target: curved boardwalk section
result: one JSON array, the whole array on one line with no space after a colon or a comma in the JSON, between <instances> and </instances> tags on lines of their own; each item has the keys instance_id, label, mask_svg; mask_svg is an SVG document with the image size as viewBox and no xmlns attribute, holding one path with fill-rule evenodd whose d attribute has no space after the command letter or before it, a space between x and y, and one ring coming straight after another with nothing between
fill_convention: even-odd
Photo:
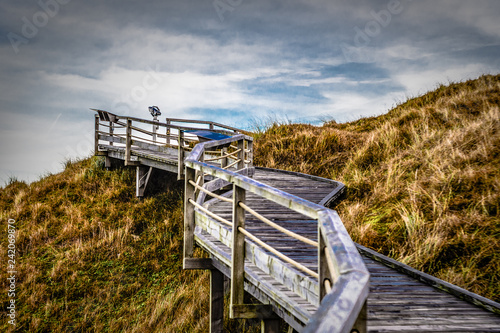
<instances>
[{"instance_id":1,"label":"curved boardwalk section","mask_svg":"<svg viewBox=\"0 0 500 333\"><path fill-rule=\"evenodd\" d=\"M137 167L137 196L143 196L153 167L175 173L185 184L184 269L209 269L211 273L211 297L210 330L216 333L222 331L224 292L230 292L230 317L235 318L261 318L263 332L276 332L279 327L278 317L290 324L290 331L315 332L500 332L500 305L494 302L435 278L352 242L337 213L324 207L339 199L344 190L343 183L303 174L252 166L253 147L252 138L243 135L236 129L212 122L169 119L164 123L119 116L96 109L95 154L106 156L106 165L110 166L110 158L123 160L126 165ZM204 248L210 259L193 258L194 245ZM256 298L259 304L245 304L244 290ZM230 291L224 291L224 275L231 280Z\"/></svg>"},{"instance_id":2,"label":"curved boardwalk section","mask_svg":"<svg viewBox=\"0 0 500 333\"><path fill-rule=\"evenodd\" d=\"M386 265L380 259L391 260L383 256L358 245L364 253L363 260L370 273L370 290L367 303L367 332L500 332L500 316L468 302ZM275 170L255 168L255 179L308 200L319 203L331 198L333 194L337 194L336 185L329 180ZM292 238L280 235L272 228L267 227L260 222L248 217L249 224L262 239L266 239L278 249L306 265L313 270L317 270L317 249L303 245ZM281 207L262 206L257 197L249 199L255 207L264 209L273 220L290 230L294 230L313 239L318 235L316 222L294 216ZM317 309L317 285L309 286L315 291L295 299L298 304L312 313ZM210 204L210 210L230 218L231 207L226 203L217 201ZM217 243L214 237L209 237L206 231L199 227L197 231L200 243L211 242ZM289 292L291 283L286 284L280 281L272 280L268 278L267 282L284 292ZM230 257L230 249L226 248L228 257ZM406 267L400 263L401 271ZM287 269L294 270L293 266ZM267 253L271 257L275 255Z\"/></svg>"}]
</instances>

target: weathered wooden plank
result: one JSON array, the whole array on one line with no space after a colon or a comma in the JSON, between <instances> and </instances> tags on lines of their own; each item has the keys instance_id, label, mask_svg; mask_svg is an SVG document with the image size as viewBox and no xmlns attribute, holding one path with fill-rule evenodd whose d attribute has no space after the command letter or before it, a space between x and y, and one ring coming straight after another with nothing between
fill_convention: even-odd
<instances>
[{"instance_id":1,"label":"weathered wooden plank","mask_svg":"<svg viewBox=\"0 0 500 333\"><path fill-rule=\"evenodd\" d=\"M440 289L468 302L484 308L489 311L500 314L500 304L458 287L412 268L395 260L382 255L372 250L357 244L358 250L366 256L372 259L380 262L387 266L404 273L414 278L438 289Z\"/></svg>"}]
</instances>

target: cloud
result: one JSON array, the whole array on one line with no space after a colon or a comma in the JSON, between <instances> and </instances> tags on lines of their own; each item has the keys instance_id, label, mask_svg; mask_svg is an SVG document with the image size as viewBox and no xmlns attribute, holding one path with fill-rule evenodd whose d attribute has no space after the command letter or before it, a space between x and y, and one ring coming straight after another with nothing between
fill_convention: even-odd
<instances>
[{"instance_id":1,"label":"cloud","mask_svg":"<svg viewBox=\"0 0 500 333\"><path fill-rule=\"evenodd\" d=\"M373 14L388 10L389 0L334 1L318 0L244 1L220 19L211 1L187 2L158 0L144 1L71 1L60 9L16 54L7 37L9 31L22 35L23 17L30 19L42 9L37 3L8 0L0 3L0 118L0 137L4 140L0 147L0 178L11 172L27 177L31 170L31 181L46 170L60 170L54 166L66 156L87 155L91 149L92 113L87 108L94 107L140 117L148 117L147 106L159 105L165 116L206 118L246 128L254 117L263 119L270 114L281 114L291 120L317 122L321 117L344 121L383 113L399 100L434 88L438 83L476 77L484 73L499 73L500 28L498 18L500 3L494 0L466 1L418 1L400 0L404 10L391 16L387 24L380 23ZM355 43L356 33L379 24L362 46Z\"/></svg>"}]
</instances>

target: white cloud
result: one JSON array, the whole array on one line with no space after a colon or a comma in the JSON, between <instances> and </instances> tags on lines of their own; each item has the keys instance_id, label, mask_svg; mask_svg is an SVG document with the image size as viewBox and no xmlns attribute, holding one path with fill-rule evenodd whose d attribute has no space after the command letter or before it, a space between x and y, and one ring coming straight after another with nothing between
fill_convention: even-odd
<instances>
[{"instance_id":1,"label":"white cloud","mask_svg":"<svg viewBox=\"0 0 500 333\"><path fill-rule=\"evenodd\" d=\"M354 49L354 59L345 59L339 48L339 41L353 41L355 25L361 28L374 17L369 12L384 9L389 1L313 1L297 0L278 2L259 1L245 2L221 23L209 1L192 6L186 2L151 1L147 5L137 2L127 2L117 7L113 2L91 1L71 2L15 55L8 43L1 45L0 84L1 140L11 143L1 145L0 176L13 170L25 176L32 167L35 176L47 170L59 170L57 164L66 156L86 154L92 129L92 114L87 108L94 107L141 117L148 117L147 106L159 105L164 116L187 117L207 117L231 125L244 126L252 116L262 118L271 113L285 114L290 119L313 120L325 115L343 121L385 112L398 100L433 89L438 83L475 77L483 73L498 72L500 68L498 57L478 53L483 46L500 44L500 22L497 17L500 4L496 1L413 1L364 47ZM17 3L2 5L1 20L8 31L20 31L21 17L33 15L39 9L36 4Z\"/></svg>"}]
</instances>

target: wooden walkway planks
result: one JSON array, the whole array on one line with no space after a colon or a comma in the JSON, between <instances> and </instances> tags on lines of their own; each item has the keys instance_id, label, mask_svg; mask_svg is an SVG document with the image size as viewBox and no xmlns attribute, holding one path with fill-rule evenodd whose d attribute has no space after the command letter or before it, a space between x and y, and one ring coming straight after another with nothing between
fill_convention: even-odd
<instances>
[{"instance_id":1,"label":"wooden walkway planks","mask_svg":"<svg viewBox=\"0 0 500 333\"><path fill-rule=\"evenodd\" d=\"M368 332L500 332L500 316L435 288L372 259L368 256L364 256L364 261L371 275L368 302ZM276 312L300 332L301 327L297 320L304 324L317 307L313 299L318 290L311 286L304 297L300 297L281 281L275 280L259 267L248 262L246 290L265 303L274 304ZM316 203L324 203L324 198L332 194L334 183L316 177L262 168L256 168L254 179ZM317 270L317 254L316 249L283 235L259 221L247 215L246 228L251 232L280 251L313 270ZM316 222L273 203L266 202L254 195L248 195L247 204L275 222L313 240L317 238L317 227ZM229 248L215 237L197 227L195 237L199 245L210 253L219 253L216 257L220 262L220 270L228 276L231 252ZM132 155L143 164L156 167L160 164L166 165L159 168L176 173L177 156L172 154L153 152L143 149L133 149ZM231 221L231 214L228 203L214 201L209 209ZM124 148L101 145L102 149L107 151L110 156L124 160ZM291 271L298 271L287 263L282 264ZM267 253L271 257L275 256Z\"/></svg>"},{"instance_id":2,"label":"wooden walkway planks","mask_svg":"<svg viewBox=\"0 0 500 333\"><path fill-rule=\"evenodd\" d=\"M371 275L370 282L370 291L368 299L368 326L369 332L500 332L500 317L483 309L462 300L454 296L432 287L402 273L396 271L376 261L365 256L364 261Z\"/></svg>"}]
</instances>

